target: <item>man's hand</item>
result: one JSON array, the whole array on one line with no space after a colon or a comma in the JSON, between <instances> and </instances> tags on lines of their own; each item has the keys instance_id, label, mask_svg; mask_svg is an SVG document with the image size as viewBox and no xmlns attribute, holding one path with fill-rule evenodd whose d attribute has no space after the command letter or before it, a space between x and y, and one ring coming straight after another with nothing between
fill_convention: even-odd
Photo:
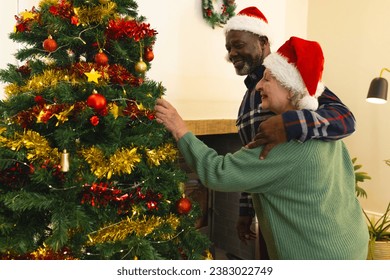
<instances>
[{"instance_id":1,"label":"man's hand","mask_svg":"<svg viewBox=\"0 0 390 280\"><path fill-rule=\"evenodd\" d=\"M239 239L246 245L248 240L254 240L256 237L256 233L251 230L251 227L253 218L249 216L239 216L236 226L237 231Z\"/></svg>"},{"instance_id":2,"label":"man's hand","mask_svg":"<svg viewBox=\"0 0 390 280\"><path fill-rule=\"evenodd\" d=\"M282 116L283 115L275 115L262 122L259 127L258 132L252 141L245 146L248 148L254 148L259 146L264 145L264 147L259 157L261 159L265 159L271 149L277 145L282 143L287 142L287 138Z\"/></svg>"}]
</instances>

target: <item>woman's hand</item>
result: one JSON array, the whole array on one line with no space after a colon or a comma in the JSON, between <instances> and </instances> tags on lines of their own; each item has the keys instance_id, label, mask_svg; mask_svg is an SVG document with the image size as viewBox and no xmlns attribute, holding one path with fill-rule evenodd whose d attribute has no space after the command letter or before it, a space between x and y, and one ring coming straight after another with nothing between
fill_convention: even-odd
<instances>
[{"instance_id":1,"label":"woman's hand","mask_svg":"<svg viewBox=\"0 0 390 280\"><path fill-rule=\"evenodd\" d=\"M188 130L185 123L174 107L167 101L163 99L158 99L154 108L155 110L156 121L164 125L172 134L177 142L182 136L188 132Z\"/></svg>"}]
</instances>

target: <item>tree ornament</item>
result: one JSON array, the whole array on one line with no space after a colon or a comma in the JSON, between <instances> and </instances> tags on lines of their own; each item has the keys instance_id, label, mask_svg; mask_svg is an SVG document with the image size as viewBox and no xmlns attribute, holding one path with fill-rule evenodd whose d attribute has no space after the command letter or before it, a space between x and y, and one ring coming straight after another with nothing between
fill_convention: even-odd
<instances>
[{"instance_id":1,"label":"tree ornament","mask_svg":"<svg viewBox=\"0 0 390 280\"><path fill-rule=\"evenodd\" d=\"M99 73L94 70L96 69L93 69L89 72L84 73L88 78L88 82L95 82L97 84L100 82L97 80L103 76Z\"/></svg>"},{"instance_id":2,"label":"tree ornament","mask_svg":"<svg viewBox=\"0 0 390 280\"><path fill-rule=\"evenodd\" d=\"M152 49L150 48L146 48L144 54L144 59L149 62L153 60L154 58L154 54Z\"/></svg>"},{"instance_id":3,"label":"tree ornament","mask_svg":"<svg viewBox=\"0 0 390 280\"><path fill-rule=\"evenodd\" d=\"M54 39L53 40L51 35L49 35L48 38L43 41L43 48L48 52L54 52L57 48L57 43Z\"/></svg>"},{"instance_id":4,"label":"tree ornament","mask_svg":"<svg viewBox=\"0 0 390 280\"><path fill-rule=\"evenodd\" d=\"M106 4L110 2L110 0L99 0L99 3L102 4Z\"/></svg>"},{"instance_id":5,"label":"tree ornament","mask_svg":"<svg viewBox=\"0 0 390 280\"><path fill-rule=\"evenodd\" d=\"M99 50L99 51L95 56L95 60L96 64L101 65L99 66L104 66L108 64L108 58L106 54L101 50Z\"/></svg>"},{"instance_id":6,"label":"tree ornament","mask_svg":"<svg viewBox=\"0 0 390 280\"><path fill-rule=\"evenodd\" d=\"M176 204L178 214L188 214L190 211L192 207L192 203L191 202L188 198L184 197L183 197L179 199Z\"/></svg>"},{"instance_id":7,"label":"tree ornament","mask_svg":"<svg viewBox=\"0 0 390 280\"><path fill-rule=\"evenodd\" d=\"M69 170L69 154L66 149L64 149L62 154L61 155L61 162L60 160L61 170L63 172L68 172Z\"/></svg>"},{"instance_id":8,"label":"tree ornament","mask_svg":"<svg viewBox=\"0 0 390 280\"><path fill-rule=\"evenodd\" d=\"M146 203L148 210L158 210L158 202L154 201L150 201L146 202Z\"/></svg>"},{"instance_id":9,"label":"tree ornament","mask_svg":"<svg viewBox=\"0 0 390 280\"><path fill-rule=\"evenodd\" d=\"M184 194L186 189L186 187L184 183L182 182L180 182L178 187L178 191L179 190L181 194Z\"/></svg>"},{"instance_id":10,"label":"tree ornament","mask_svg":"<svg viewBox=\"0 0 390 280\"><path fill-rule=\"evenodd\" d=\"M147 64L143 61L142 56L139 61L136 63L135 67L135 71L142 74L142 73L146 72L147 68Z\"/></svg>"},{"instance_id":11,"label":"tree ornament","mask_svg":"<svg viewBox=\"0 0 390 280\"><path fill-rule=\"evenodd\" d=\"M90 122L93 126L97 126L98 125L100 120L98 116L95 115L90 118Z\"/></svg>"},{"instance_id":12,"label":"tree ornament","mask_svg":"<svg viewBox=\"0 0 390 280\"><path fill-rule=\"evenodd\" d=\"M213 0L202 0L202 5L203 17L212 27L214 30L215 25L222 27L231 17L235 15L235 13L236 5L234 0L223 0L223 3L221 8L221 12L216 12L214 8Z\"/></svg>"},{"instance_id":13,"label":"tree ornament","mask_svg":"<svg viewBox=\"0 0 390 280\"><path fill-rule=\"evenodd\" d=\"M107 104L106 98L102 95L96 92L98 91L94 90L92 94L88 97L87 101L87 105L92 108L96 110L96 111L100 111L106 108Z\"/></svg>"}]
</instances>

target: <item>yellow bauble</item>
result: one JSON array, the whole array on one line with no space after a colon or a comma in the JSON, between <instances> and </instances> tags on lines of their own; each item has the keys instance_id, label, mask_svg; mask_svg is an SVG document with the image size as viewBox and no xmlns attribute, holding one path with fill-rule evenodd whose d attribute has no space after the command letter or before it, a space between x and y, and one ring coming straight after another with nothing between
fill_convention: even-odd
<instances>
[{"instance_id":1,"label":"yellow bauble","mask_svg":"<svg viewBox=\"0 0 390 280\"><path fill-rule=\"evenodd\" d=\"M147 70L147 66L145 62L141 59L140 58L140 62L139 60L135 65L135 71L139 73L143 73Z\"/></svg>"}]
</instances>

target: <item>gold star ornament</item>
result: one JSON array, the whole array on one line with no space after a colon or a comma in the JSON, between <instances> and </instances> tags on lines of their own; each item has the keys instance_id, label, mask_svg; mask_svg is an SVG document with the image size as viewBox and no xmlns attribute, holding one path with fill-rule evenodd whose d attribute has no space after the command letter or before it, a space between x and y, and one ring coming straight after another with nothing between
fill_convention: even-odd
<instances>
[{"instance_id":1,"label":"gold star ornament","mask_svg":"<svg viewBox=\"0 0 390 280\"><path fill-rule=\"evenodd\" d=\"M95 71L95 69L92 69L90 72L84 73L88 78L88 82L94 82L98 84L98 80L102 75Z\"/></svg>"}]
</instances>

